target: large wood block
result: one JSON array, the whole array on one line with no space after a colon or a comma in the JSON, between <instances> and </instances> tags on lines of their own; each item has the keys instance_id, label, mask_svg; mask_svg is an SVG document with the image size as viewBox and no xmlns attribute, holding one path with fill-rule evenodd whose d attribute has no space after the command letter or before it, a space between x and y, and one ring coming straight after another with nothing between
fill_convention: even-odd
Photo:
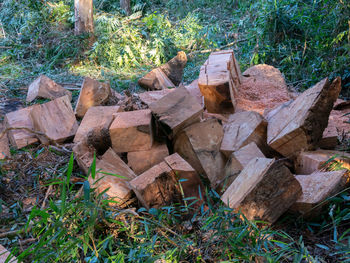
<instances>
[{"instance_id":1,"label":"large wood block","mask_svg":"<svg viewBox=\"0 0 350 263\"><path fill-rule=\"evenodd\" d=\"M221 198L224 203L237 211L241 211L248 220L262 220L273 224L302 194L302 190L300 185L288 168L279 161L273 159L261 158L254 158L248 164L228 188Z\"/></svg>"},{"instance_id":2,"label":"large wood block","mask_svg":"<svg viewBox=\"0 0 350 263\"><path fill-rule=\"evenodd\" d=\"M299 198L296 202L291 208L292 211L298 212L308 217L313 217L317 216L322 209L327 203L325 200L330 197L338 193L344 189L346 185L349 177L344 169L339 171L325 172L316 172L309 175L297 175L296 178L301 185L303 194Z\"/></svg>"},{"instance_id":3,"label":"large wood block","mask_svg":"<svg viewBox=\"0 0 350 263\"><path fill-rule=\"evenodd\" d=\"M28 91L26 100L27 102L31 102L37 98L44 98L52 100L63 96L68 95L70 100L72 99L72 95L71 92L65 89L46 76L42 75L36 79L28 88Z\"/></svg>"},{"instance_id":4,"label":"large wood block","mask_svg":"<svg viewBox=\"0 0 350 263\"><path fill-rule=\"evenodd\" d=\"M160 90L157 90L144 92L139 94L140 100L146 104L148 106L154 102L155 102L162 98L166 95L175 90L173 89L164 89Z\"/></svg>"},{"instance_id":5,"label":"large wood block","mask_svg":"<svg viewBox=\"0 0 350 263\"><path fill-rule=\"evenodd\" d=\"M151 110L137 110L139 111L121 112L115 114L115 118L111 125L109 130L112 144L112 148L117 152L130 152L135 151L150 150L152 146L153 140L152 132L151 115Z\"/></svg>"},{"instance_id":6,"label":"large wood block","mask_svg":"<svg viewBox=\"0 0 350 263\"><path fill-rule=\"evenodd\" d=\"M199 88L198 83L198 79L196 79L188 85L186 86L185 87L190 94L194 97L195 97L198 103L203 107L204 107L204 98Z\"/></svg>"},{"instance_id":7,"label":"large wood block","mask_svg":"<svg viewBox=\"0 0 350 263\"><path fill-rule=\"evenodd\" d=\"M228 157L232 154L231 153L238 150L242 147L254 141L260 149L266 154L268 153L268 148L266 143L267 133L267 123L263 117L258 113L253 111L247 112L241 112L230 115L228 122L224 126L224 135L220 150Z\"/></svg>"},{"instance_id":8,"label":"large wood block","mask_svg":"<svg viewBox=\"0 0 350 263\"><path fill-rule=\"evenodd\" d=\"M207 177L210 181L212 187L216 187L218 183L222 180L224 176L223 172L226 161L224 155L219 151L223 136L223 128L217 120L211 119L197 123L193 124L183 130L175 137L174 146L174 152L177 152L181 156L199 173Z\"/></svg>"},{"instance_id":9,"label":"large wood block","mask_svg":"<svg viewBox=\"0 0 350 263\"><path fill-rule=\"evenodd\" d=\"M180 189L174 173L167 163L163 161L140 175L131 181L130 182L130 186L134 191L137 197L144 207L148 209L153 207L158 208L176 203L181 203L181 191Z\"/></svg>"},{"instance_id":10,"label":"large wood block","mask_svg":"<svg viewBox=\"0 0 350 263\"><path fill-rule=\"evenodd\" d=\"M224 173L225 177L220 185L219 190L219 191L223 191L227 189L236 178L239 174L247 165L252 159L259 158L265 158L264 154L261 151L258 147L255 142L252 142L244 146L237 151L233 152L228 159L228 160L225 166Z\"/></svg>"},{"instance_id":11,"label":"large wood block","mask_svg":"<svg viewBox=\"0 0 350 263\"><path fill-rule=\"evenodd\" d=\"M201 68L198 83L199 88L204 98L206 109L211 113L234 113L236 104L237 88L241 81L241 75L239 67L232 50L227 50L225 51L213 52L205 63Z\"/></svg>"},{"instance_id":12,"label":"large wood block","mask_svg":"<svg viewBox=\"0 0 350 263\"><path fill-rule=\"evenodd\" d=\"M202 106L197 102L195 98L190 95L188 91L184 88L178 88L157 101L153 103L149 106L153 114L160 125L160 126L163 131L167 136L172 137L179 131L189 125L200 120L200 115L202 114L203 110Z\"/></svg>"},{"instance_id":13,"label":"large wood block","mask_svg":"<svg viewBox=\"0 0 350 263\"><path fill-rule=\"evenodd\" d=\"M47 137L42 136L38 136L41 142L45 144L52 142L61 143L74 136L78 128L78 124L77 122L68 96L64 96L51 101L37 106L33 108L30 114L35 129L45 134Z\"/></svg>"},{"instance_id":14,"label":"large wood block","mask_svg":"<svg viewBox=\"0 0 350 263\"><path fill-rule=\"evenodd\" d=\"M169 155L168 148L166 144L154 143L151 149L149 150L132 152L128 152L127 156L128 162L128 164L135 173L139 175L140 174L146 171L155 165L163 161L165 157Z\"/></svg>"},{"instance_id":15,"label":"large wood block","mask_svg":"<svg viewBox=\"0 0 350 263\"><path fill-rule=\"evenodd\" d=\"M93 106L98 106L102 105L107 102L111 95L111 91L109 83L103 83L93 79L86 77L83 82L78 100L75 109L75 113L77 117L83 117L89 108Z\"/></svg>"},{"instance_id":16,"label":"large wood block","mask_svg":"<svg viewBox=\"0 0 350 263\"><path fill-rule=\"evenodd\" d=\"M95 106L90 108L89 108L81 122L81 123L78 129L74 138L74 142L78 142L88 135L89 131L93 129L98 129L102 130L103 128L107 128L107 132L114 118L113 114L121 111L121 107L117 106Z\"/></svg>"},{"instance_id":17,"label":"large wood block","mask_svg":"<svg viewBox=\"0 0 350 263\"><path fill-rule=\"evenodd\" d=\"M110 148L101 158L96 165L96 171L97 171L95 179L89 176L89 181L92 187L96 188L98 193L100 193L108 189L105 193L110 201L111 205L115 205L120 206L131 198L132 192L129 186L128 182L137 177L132 170L126 165L114 151Z\"/></svg>"},{"instance_id":18,"label":"large wood block","mask_svg":"<svg viewBox=\"0 0 350 263\"><path fill-rule=\"evenodd\" d=\"M17 149L20 149L28 145L34 144L39 141L35 134L29 131L34 130L34 127L30 115L31 111L38 105L36 105L29 107L25 108L12 112L6 114L4 122L6 128L14 130L8 130L8 137L10 141L11 145ZM17 128L27 128L25 129L15 129Z\"/></svg>"},{"instance_id":19,"label":"large wood block","mask_svg":"<svg viewBox=\"0 0 350 263\"><path fill-rule=\"evenodd\" d=\"M267 142L272 148L284 156L288 158L295 156L297 153L303 150L310 150L316 147L321 139L325 128L327 127L329 115L338 96L341 88L340 78L335 79L331 85L327 78L318 83L313 87L307 90L300 95L292 102L287 106L282 108L269 119L267 135Z\"/></svg>"},{"instance_id":20,"label":"large wood block","mask_svg":"<svg viewBox=\"0 0 350 263\"><path fill-rule=\"evenodd\" d=\"M0 160L3 159L8 158L6 157L11 157L10 151L8 138L7 133L2 134L5 130L4 124L0 123Z\"/></svg>"},{"instance_id":21,"label":"large wood block","mask_svg":"<svg viewBox=\"0 0 350 263\"><path fill-rule=\"evenodd\" d=\"M85 175L88 175L89 171L89 167L90 168L94 158L94 154L96 151L93 147L87 144L86 140L82 140L80 141L74 145L73 150L72 148L74 155L75 159L78 165ZM98 160L97 158L96 161Z\"/></svg>"},{"instance_id":22,"label":"large wood block","mask_svg":"<svg viewBox=\"0 0 350 263\"><path fill-rule=\"evenodd\" d=\"M195 197L197 201L194 205L195 208L203 202L204 194L204 186L198 174L194 168L187 162L177 153L174 153L164 159L165 161L174 172L177 180L180 184L183 192L184 198ZM195 202L195 200L188 200L186 204L190 203Z\"/></svg>"},{"instance_id":23,"label":"large wood block","mask_svg":"<svg viewBox=\"0 0 350 263\"><path fill-rule=\"evenodd\" d=\"M295 168L296 174L306 175L311 174L318 171L326 169L326 162L332 159L333 160L341 164L345 168L350 168L350 154L343 152L331 150L316 150L318 151L313 151L301 152L296 158L295 164Z\"/></svg>"},{"instance_id":24,"label":"large wood block","mask_svg":"<svg viewBox=\"0 0 350 263\"><path fill-rule=\"evenodd\" d=\"M15 256L9 251L4 247L1 244L0 247L0 263L6 263L4 262L11 263L16 263L18 262ZM9 259L8 261L6 260Z\"/></svg>"}]
</instances>

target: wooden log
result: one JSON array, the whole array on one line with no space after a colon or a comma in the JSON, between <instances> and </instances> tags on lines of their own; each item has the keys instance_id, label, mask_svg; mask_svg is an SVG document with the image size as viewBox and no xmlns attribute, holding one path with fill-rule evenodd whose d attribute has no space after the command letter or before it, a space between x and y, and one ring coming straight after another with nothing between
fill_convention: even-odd
<instances>
[{"instance_id":1,"label":"wooden log","mask_svg":"<svg viewBox=\"0 0 350 263\"><path fill-rule=\"evenodd\" d=\"M148 106L154 102L155 102L162 98L166 95L175 90L173 89L163 89L161 90L157 90L144 92L139 94L140 100Z\"/></svg>"},{"instance_id":2,"label":"wooden log","mask_svg":"<svg viewBox=\"0 0 350 263\"><path fill-rule=\"evenodd\" d=\"M175 177L175 174L166 162L163 161L140 175L131 181L130 180L130 185L139 200L145 208L149 209L153 207L158 208L181 202L181 191Z\"/></svg>"},{"instance_id":3,"label":"wooden log","mask_svg":"<svg viewBox=\"0 0 350 263\"><path fill-rule=\"evenodd\" d=\"M241 211L248 220L262 220L273 224L302 194L302 190L300 185L288 168L283 165L282 162L273 159L261 158L253 158L233 182L222 196L221 199L225 204L237 211Z\"/></svg>"},{"instance_id":4,"label":"wooden log","mask_svg":"<svg viewBox=\"0 0 350 263\"><path fill-rule=\"evenodd\" d=\"M153 142L152 126L151 121L151 110L138 110L136 111L124 112L120 112L115 114L115 118L110 127L109 130L110 135L112 144L112 148L117 152L122 152L143 151L150 150L152 146Z\"/></svg>"},{"instance_id":5,"label":"wooden log","mask_svg":"<svg viewBox=\"0 0 350 263\"><path fill-rule=\"evenodd\" d=\"M10 149L9 146L9 142L8 137L6 132L1 138L0 136L0 160L10 157L11 157ZM0 124L0 133L1 135L3 131L4 133L5 128L3 124L1 122Z\"/></svg>"},{"instance_id":6,"label":"wooden log","mask_svg":"<svg viewBox=\"0 0 350 263\"><path fill-rule=\"evenodd\" d=\"M0 246L0 263L16 263L18 262L15 256L9 251L4 247L1 244Z\"/></svg>"},{"instance_id":7,"label":"wooden log","mask_svg":"<svg viewBox=\"0 0 350 263\"><path fill-rule=\"evenodd\" d=\"M193 81L193 82L186 86L185 87L190 94L194 97L195 97L198 103L203 107L204 107L204 98L199 88L198 83L198 79L197 79Z\"/></svg>"},{"instance_id":8,"label":"wooden log","mask_svg":"<svg viewBox=\"0 0 350 263\"><path fill-rule=\"evenodd\" d=\"M70 100L72 99L72 95L71 92L65 89L46 76L42 75L36 79L28 88L28 91L26 100L27 102L31 102L35 100L37 98L44 98L52 100L63 96L68 95Z\"/></svg>"},{"instance_id":9,"label":"wooden log","mask_svg":"<svg viewBox=\"0 0 350 263\"><path fill-rule=\"evenodd\" d=\"M181 187L181 191L183 195L183 197L188 199L186 202L186 204L193 208L197 207L203 203L204 195L205 191L204 186L198 174L194 168L181 157L178 153L174 153L164 159L165 161L173 171L175 174L176 178L179 183ZM188 198L195 198L195 200L191 199Z\"/></svg>"},{"instance_id":10,"label":"wooden log","mask_svg":"<svg viewBox=\"0 0 350 263\"><path fill-rule=\"evenodd\" d=\"M75 108L75 112L76 116L82 118L90 107L95 106L100 106L106 103L111 95L111 91L109 83L103 83L93 79L86 77L83 82L78 100Z\"/></svg>"},{"instance_id":11,"label":"wooden log","mask_svg":"<svg viewBox=\"0 0 350 263\"><path fill-rule=\"evenodd\" d=\"M127 16L129 16L131 13L131 9L130 0L120 0L120 6L123 11L124 11Z\"/></svg>"},{"instance_id":12,"label":"wooden log","mask_svg":"<svg viewBox=\"0 0 350 263\"><path fill-rule=\"evenodd\" d=\"M149 150L142 151L128 152L127 156L128 162L128 164L134 172L138 175L139 175L156 165L163 161L165 157L169 155L169 152L167 147L166 144L154 143L151 149Z\"/></svg>"},{"instance_id":13,"label":"wooden log","mask_svg":"<svg viewBox=\"0 0 350 263\"><path fill-rule=\"evenodd\" d=\"M254 141L240 148L238 151L233 152L229 157L227 162L225 166L224 173L225 177L220 184L216 192L224 192L232 183L237 177L242 170L246 167L251 160L257 158L265 158L264 154L261 151L258 147Z\"/></svg>"},{"instance_id":14,"label":"wooden log","mask_svg":"<svg viewBox=\"0 0 350 263\"><path fill-rule=\"evenodd\" d=\"M345 168L350 168L350 154L343 152L331 150L317 150L315 151L311 151L303 152L299 153L296 159L295 164L295 168L296 174L306 175L314 173L321 170L326 170L327 166L326 162L333 160L339 163Z\"/></svg>"},{"instance_id":15,"label":"wooden log","mask_svg":"<svg viewBox=\"0 0 350 263\"><path fill-rule=\"evenodd\" d=\"M284 156L290 158L294 156L299 152L303 150L310 150L316 148L328 123L328 117L339 94L341 87L340 78L336 78L331 85L327 78L305 91L286 107L284 107L269 119L267 135L268 144L275 150Z\"/></svg>"},{"instance_id":16,"label":"wooden log","mask_svg":"<svg viewBox=\"0 0 350 263\"><path fill-rule=\"evenodd\" d=\"M120 206L130 199L132 192L129 186L128 182L137 177L132 170L126 165L114 151L110 148L101 158L96 165L96 175L95 179L89 176L90 185L96 189L98 193L104 192L107 188L108 189L105 193L109 201L110 205Z\"/></svg>"},{"instance_id":17,"label":"wooden log","mask_svg":"<svg viewBox=\"0 0 350 263\"><path fill-rule=\"evenodd\" d=\"M224 155L219 151L223 136L223 128L216 119L210 119L197 123L193 124L183 130L175 137L174 144L174 152L176 152L183 158L199 173L207 177L210 181L212 187L215 188L219 182L223 179L224 176L223 172L226 160Z\"/></svg>"},{"instance_id":18,"label":"wooden log","mask_svg":"<svg viewBox=\"0 0 350 263\"><path fill-rule=\"evenodd\" d=\"M292 206L289 210L297 212L301 214L305 217L317 217L320 213L325 205L327 205L326 199L338 193L343 190L346 186L349 176L346 172L346 170L339 170L341 171L323 172L316 172L309 175L297 175L296 178L301 185L303 194L299 198Z\"/></svg>"},{"instance_id":19,"label":"wooden log","mask_svg":"<svg viewBox=\"0 0 350 263\"><path fill-rule=\"evenodd\" d=\"M68 96L67 95L37 106L33 108L30 114L34 128L39 131L45 134L47 137L42 136L38 135L40 141L44 144L48 144L51 142L60 143L65 141L73 137L78 129L78 125Z\"/></svg>"},{"instance_id":20,"label":"wooden log","mask_svg":"<svg viewBox=\"0 0 350 263\"><path fill-rule=\"evenodd\" d=\"M179 86L179 85L182 81L184 69L187 63L187 57L185 53L186 52L181 51L179 53L178 51L177 56L176 56L166 63L160 66L160 68L175 86Z\"/></svg>"},{"instance_id":21,"label":"wooden log","mask_svg":"<svg viewBox=\"0 0 350 263\"><path fill-rule=\"evenodd\" d=\"M80 141L74 145L73 150L72 148L74 155L75 159L78 165L85 175L89 175L89 170L93 162L95 150L93 147L87 144L86 140L82 140ZM96 156L96 161L98 161L97 157Z\"/></svg>"},{"instance_id":22,"label":"wooden log","mask_svg":"<svg viewBox=\"0 0 350 263\"><path fill-rule=\"evenodd\" d=\"M36 105L29 107L25 108L12 112L6 114L5 117L4 122L6 129L14 129L8 131L8 137L12 146L16 148L16 149L20 149L24 147L38 142L38 139L34 133L30 132L30 130L35 130L30 116L31 111L38 105ZM15 129L17 128L27 128L25 129Z\"/></svg>"},{"instance_id":23,"label":"wooden log","mask_svg":"<svg viewBox=\"0 0 350 263\"><path fill-rule=\"evenodd\" d=\"M149 105L149 107L163 132L170 138L172 138L179 131L193 123L198 122L203 111L203 108L198 103L195 98L190 95L188 91L184 88L177 88L172 92L155 102Z\"/></svg>"},{"instance_id":24,"label":"wooden log","mask_svg":"<svg viewBox=\"0 0 350 263\"><path fill-rule=\"evenodd\" d=\"M142 88L153 91L156 90L168 89L175 88L175 86L162 70L158 68L157 68L155 69L154 69L150 72L145 75L145 76L138 80L138 83Z\"/></svg>"},{"instance_id":25,"label":"wooden log","mask_svg":"<svg viewBox=\"0 0 350 263\"><path fill-rule=\"evenodd\" d=\"M235 151L239 150L242 147L254 141L260 149L267 155L269 151L266 143L267 133L267 123L263 117L258 113L253 111L247 112L240 112L229 116L229 120L224 126L224 135L220 150L228 157Z\"/></svg>"},{"instance_id":26,"label":"wooden log","mask_svg":"<svg viewBox=\"0 0 350 263\"><path fill-rule=\"evenodd\" d=\"M213 52L203 66L201 67L198 82L199 89L204 97L204 102L207 110L211 113L234 113L236 102L237 88L241 81L240 70L235 59L234 54L232 50L224 50L226 51Z\"/></svg>"},{"instance_id":27,"label":"wooden log","mask_svg":"<svg viewBox=\"0 0 350 263\"><path fill-rule=\"evenodd\" d=\"M84 33L93 33L94 31L93 9L93 0L76 0L74 1L75 13L75 34L78 35Z\"/></svg>"}]
</instances>

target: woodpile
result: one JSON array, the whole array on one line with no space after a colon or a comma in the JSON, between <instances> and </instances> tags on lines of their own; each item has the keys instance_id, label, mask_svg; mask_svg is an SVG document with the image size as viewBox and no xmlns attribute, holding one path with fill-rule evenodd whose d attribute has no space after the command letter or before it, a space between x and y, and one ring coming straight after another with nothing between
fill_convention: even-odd
<instances>
[{"instance_id":1,"label":"woodpile","mask_svg":"<svg viewBox=\"0 0 350 263\"><path fill-rule=\"evenodd\" d=\"M140 86L150 90L139 94L118 94L110 88L109 84L88 78L84 79L74 112L71 103L71 97L66 91L43 75L28 88L28 102L38 97L49 98L49 102L34 105L6 114L0 138L0 159L10 158L9 145L19 149L38 142L57 145L72 140L75 159L81 170L89 179L90 184L114 206L128 206L136 197L146 209L172 205L196 209L205 204L205 192L211 188L219 194L223 203L248 218L274 223L287 209L307 216L312 211L320 210L327 198L344 189L350 174L341 168L349 168L350 159L348 154L335 150L342 138L349 138L349 125L343 115L349 112L349 104L343 101L335 103L339 95L341 84L339 78L331 82L326 78L301 94L293 95L289 92L280 71L269 65L258 65L246 70L242 76L238 62L232 50L213 52L202 67L198 79L185 87L182 83L182 76L187 57L182 51L172 60L149 73L138 81ZM91 173L91 167L95 160L97 173ZM338 171L330 171L337 164ZM80 124L76 117L82 118Z\"/></svg>"}]
</instances>

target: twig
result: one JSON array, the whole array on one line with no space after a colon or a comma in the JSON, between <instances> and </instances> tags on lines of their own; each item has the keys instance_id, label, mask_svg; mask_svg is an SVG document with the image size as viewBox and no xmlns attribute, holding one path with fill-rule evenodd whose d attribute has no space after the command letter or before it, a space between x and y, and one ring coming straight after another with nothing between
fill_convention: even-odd
<instances>
[{"instance_id":1,"label":"twig","mask_svg":"<svg viewBox=\"0 0 350 263\"><path fill-rule=\"evenodd\" d=\"M22 241L19 241L19 242L21 246L26 245L26 244L35 242L37 240L34 238L29 238Z\"/></svg>"},{"instance_id":2,"label":"twig","mask_svg":"<svg viewBox=\"0 0 350 263\"><path fill-rule=\"evenodd\" d=\"M51 192L53 185L49 185L48 189L47 190L42 204L41 209L43 209L45 207L46 201Z\"/></svg>"},{"instance_id":3,"label":"twig","mask_svg":"<svg viewBox=\"0 0 350 263\"><path fill-rule=\"evenodd\" d=\"M81 87L82 83L56 83L62 86L74 86Z\"/></svg>"}]
</instances>

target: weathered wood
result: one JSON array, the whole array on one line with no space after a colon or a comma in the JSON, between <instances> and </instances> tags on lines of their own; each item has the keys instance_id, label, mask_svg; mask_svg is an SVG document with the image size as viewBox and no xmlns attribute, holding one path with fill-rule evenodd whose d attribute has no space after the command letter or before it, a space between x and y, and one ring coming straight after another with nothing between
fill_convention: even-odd
<instances>
[{"instance_id":1,"label":"weathered wood","mask_svg":"<svg viewBox=\"0 0 350 263\"><path fill-rule=\"evenodd\" d=\"M112 144L112 148L117 152L127 152L149 150L151 149L153 143L153 139L151 119L151 110L138 110L136 111L125 112L121 112L114 114L115 118L110 127L109 130Z\"/></svg>"},{"instance_id":2,"label":"weathered wood","mask_svg":"<svg viewBox=\"0 0 350 263\"><path fill-rule=\"evenodd\" d=\"M264 154L261 151L258 147L254 141L244 146L230 155L225 166L224 173L225 177L220 184L218 188L218 191L222 192L226 190L236 178L239 174L247 165L252 159L259 158L265 158Z\"/></svg>"},{"instance_id":3,"label":"weathered wood","mask_svg":"<svg viewBox=\"0 0 350 263\"><path fill-rule=\"evenodd\" d=\"M312 149L317 146L328 123L328 117L339 94L341 87L340 78L337 78L331 85L329 82L327 78L307 90L300 95L291 103L287 106L282 108L269 119L267 135L268 144L276 151L288 158L295 156L299 151Z\"/></svg>"},{"instance_id":4,"label":"weathered wood","mask_svg":"<svg viewBox=\"0 0 350 263\"><path fill-rule=\"evenodd\" d=\"M6 263L4 262L11 263L16 263L18 262L15 256L9 251L4 247L1 244L0 247L0 263Z\"/></svg>"},{"instance_id":5,"label":"weathered wood","mask_svg":"<svg viewBox=\"0 0 350 263\"><path fill-rule=\"evenodd\" d=\"M198 103L195 98L190 95L188 91L184 88L177 88L172 92L164 96L164 97L153 103L149 107L159 124L164 133L171 138L179 131L189 125L200 120L200 116L203 112L203 108Z\"/></svg>"},{"instance_id":6,"label":"weathered wood","mask_svg":"<svg viewBox=\"0 0 350 263\"><path fill-rule=\"evenodd\" d=\"M111 91L109 83L102 83L96 80L86 77L83 82L78 100L75 109L75 113L77 117L83 117L89 108L93 106L98 106L102 105L107 102L111 95Z\"/></svg>"},{"instance_id":7,"label":"weathered wood","mask_svg":"<svg viewBox=\"0 0 350 263\"><path fill-rule=\"evenodd\" d=\"M42 136L38 135L40 141L44 144L48 144L51 142L61 143L73 137L78 129L78 125L68 96L67 95L37 106L33 108L30 114L34 128L39 131L45 134L47 137Z\"/></svg>"},{"instance_id":8,"label":"weathered wood","mask_svg":"<svg viewBox=\"0 0 350 263\"><path fill-rule=\"evenodd\" d=\"M181 191L180 189L174 173L167 163L163 161L140 175L131 181L130 182L130 186L134 191L137 197L144 207L148 209L153 207L158 208L176 203L181 203Z\"/></svg>"},{"instance_id":9,"label":"weathered wood","mask_svg":"<svg viewBox=\"0 0 350 263\"><path fill-rule=\"evenodd\" d=\"M175 88L175 86L162 70L158 68L156 68L151 71L145 75L145 76L138 80L138 83L142 88L153 91L154 90L160 90L164 89Z\"/></svg>"},{"instance_id":10,"label":"weathered wood","mask_svg":"<svg viewBox=\"0 0 350 263\"><path fill-rule=\"evenodd\" d=\"M130 0L120 0L120 5L121 9L125 12L125 14L129 16L131 13L131 9Z\"/></svg>"},{"instance_id":11,"label":"weathered wood","mask_svg":"<svg viewBox=\"0 0 350 263\"><path fill-rule=\"evenodd\" d=\"M166 144L154 143L151 149L149 150L132 152L128 152L127 156L128 162L128 164L131 168L137 175L141 174L156 165L163 161L165 157L169 155L169 152L167 147Z\"/></svg>"},{"instance_id":12,"label":"weathered wood","mask_svg":"<svg viewBox=\"0 0 350 263\"><path fill-rule=\"evenodd\" d=\"M148 106L154 102L155 102L162 98L166 95L175 90L173 89L163 89L161 90L157 90L144 92L139 94L140 100L144 103L148 105Z\"/></svg>"},{"instance_id":13,"label":"weathered wood","mask_svg":"<svg viewBox=\"0 0 350 263\"><path fill-rule=\"evenodd\" d=\"M223 171L225 164L225 156L219 151L223 136L223 129L217 120L214 119L206 120L205 121L193 124L183 130L175 137L174 144L174 152L176 152L183 158L199 173L207 177L210 181L214 189L224 176Z\"/></svg>"},{"instance_id":14,"label":"weathered wood","mask_svg":"<svg viewBox=\"0 0 350 263\"><path fill-rule=\"evenodd\" d=\"M4 123L6 128L20 128L20 127L25 127L25 128L29 129L29 130L20 129L20 130L10 130L10 131L8 131L8 137L12 146L15 147L16 149L20 149L24 147L35 143L38 142L38 139L35 134L32 133L29 130L34 130L34 126L33 126L32 120L31 121L30 114L32 110L38 105L31 106L31 107L24 108L16 111L5 114Z\"/></svg>"},{"instance_id":15,"label":"weathered wood","mask_svg":"<svg viewBox=\"0 0 350 263\"><path fill-rule=\"evenodd\" d=\"M339 170L341 171L323 172L316 172L309 175L297 175L296 178L301 185L303 194L299 198L296 202L289 210L295 211L307 217L317 217L322 210L323 206L327 205L326 199L338 193L344 189L348 180L349 176L347 175L346 170Z\"/></svg>"},{"instance_id":16,"label":"weathered wood","mask_svg":"<svg viewBox=\"0 0 350 263\"><path fill-rule=\"evenodd\" d=\"M74 1L75 11L75 33L76 35L84 33L93 33L94 31L93 9L93 0L76 0Z\"/></svg>"},{"instance_id":17,"label":"weathered wood","mask_svg":"<svg viewBox=\"0 0 350 263\"><path fill-rule=\"evenodd\" d=\"M174 172L177 180L181 186L183 197L186 198L195 197L197 200L188 200L187 205L193 203L192 207L198 207L203 201L205 191L204 186L198 174L194 168L181 157L178 153L174 153L164 159L165 161Z\"/></svg>"},{"instance_id":18,"label":"weathered wood","mask_svg":"<svg viewBox=\"0 0 350 263\"><path fill-rule=\"evenodd\" d=\"M234 113L236 102L237 88L241 81L241 75L239 67L236 61L232 50L224 50L226 51L213 52L203 66L201 67L198 82L199 89L204 97L204 102L207 110L211 113Z\"/></svg>"},{"instance_id":19,"label":"weathered wood","mask_svg":"<svg viewBox=\"0 0 350 263\"><path fill-rule=\"evenodd\" d=\"M114 151L110 148L101 158L96 165L96 171L97 171L95 179L89 176L89 181L92 187L97 189L98 194L108 189L105 193L111 205L115 205L120 206L131 198L132 192L128 184L128 182L137 177L132 170L126 165Z\"/></svg>"},{"instance_id":20,"label":"weathered wood","mask_svg":"<svg viewBox=\"0 0 350 263\"><path fill-rule=\"evenodd\" d=\"M65 89L46 76L42 75L36 79L28 88L28 91L26 100L27 102L31 102L37 98L44 98L52 100L63 96L68 95L71 101L72 97L72 96L71 92Z\"/></svg>"},{"instance_id":21,"label":"weathered wood","mask_svg":"<svg viewBox=\"0 0 350 263\"><path fill-rule=\"evenodd\" d=\"M322 138L319 143L319 147L322 149L333 149L337 146L338 142L338 131L336 126L332 123L331 119L329 119L329 122L327 127L324 131L322 137Z\"/></svg>"},{"instance_id":22,"label":"weathered wood","mask_svg":"<svg viewBox=\"0 0 350 263\"><path fill-rule=\"evenodd\" d=\"M187 63L187 57L185 53L186 52L180 51L179 53L178 51L177 56L176 56L166 63L162 65L159 67L175 86L178 86L182 81L184 69Z\"/></svg>"},{"instance_id":23,"label":"weathered wood","mask_svg":"<svg viewBox=\"0 0 350 263\"><path fill-rule=\"evenodd\" d=\"M232 154L231 153L238 150L242 147L254 141L260 149L266 154L268 153L268 147L266 143L267 133L267 123L263 117L259 113L252 111L248 111L246 112L240 112L229 116L228 123L224 124L224 135L220 150L228 157Z\"/></svg>"},{"instance_id":24,"label":"weathered wood","mask_svg":"<svg viewBox=\"0 0 350 263\"><path fill-rule=\"evenodd\" d=\"M283 165L282 162L273 159L261 158L253 158L228 188L221 198L224 203L237 211L241 211L248 220L262 220L273 224L302 194L302 190L300 185L288 168Z\"/></svg>"},{"instance_id":25,"label":"weathered wood","mask_svg":"<svg viewBox=\"0 0 350 263\"><path fill-rule=\"evenodd\" d=\"M326 162L332 159L333 160L342 164L345 169L346 167L350 168L350 154L343 152L331 150L318 150L316 151L312 151L302 152L297 155L295 163L295 168L296 174L307 175L321 170L325 170L327 166Z\"/></svg>"},{"instance_id":26,"label":"weathered wood","mask_svg":"<svg viewBox=\"0 0 350 263\"><path fill-rule=\"evenodd\" d=\"M1 138L0 136L0 160L10 157L11 157L10 149L9 146L9 142L8 137L6 132ZM3 124L1 122L0 124L0 135L5 129L5 128Z\"/></svg>"},{"instance_id":27,"label":"weathered wood","mask_svg":"<svg viewBox=\"0 0 350 263\"><path fill-rule=\"evenodd\" d=\"M204 98L199 88L198 83L198 79L197 79L193 81L193 82L186 86L185 87L190 94L194 97L195 97L198 103L203 107L204 107Z\"/></svg>"},{"instance_id":28,"label":"weathered wood","mask_svg":"<svg viewBox=\"0 0 350 263\"><path fill-rule=\"evenodd\" d=\"M72 148L74 155L75 159L78 165L85 175L88 175L89 171L89 169L91 166L93 162L95 150L92 146L88 145L85 138L85 140L80 141L74 145L73 150ZM97 157L96 156L96 161L98 161Z\"/></svg>"}]
</instances>

